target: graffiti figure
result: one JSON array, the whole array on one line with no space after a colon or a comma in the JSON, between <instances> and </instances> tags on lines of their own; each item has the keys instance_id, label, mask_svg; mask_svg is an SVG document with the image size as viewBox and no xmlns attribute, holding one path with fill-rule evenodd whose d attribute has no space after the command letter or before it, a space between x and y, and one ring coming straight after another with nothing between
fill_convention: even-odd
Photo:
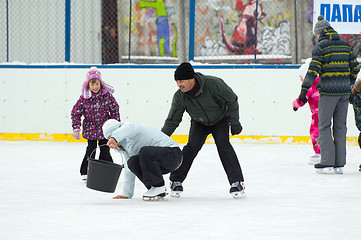
<instances>
[{"instance_id":1,"label":"graffiti figure","mask_svg":"<svg viewBox=\"0 0 361 240\"><path fill-rule=\"evenodd\" d=\"M166 12L164 0L146 1L141 0L138 5L142 8L152 8L156 11L157 15L157 21L156 19L157 29L157 35L158 53L160 56L164 56L169 55L170 51L169 46L169 30L167 13Z\"/></svg>"},{"instance_id":2,"label":"graffiti figure","mask_svg":"<svg viewBox=\"0 0 361 240\"><path fill-rule=\"evenodd\" d=\"M226 37L223 26L223 17L220 13L220 20L222 35L223 40L229 50L238 54L250 54L254 53L255 49L254 45L256 40L255 30L256 17L257 15L257 21L264 19L266 15L263 11L262 5L258 2L258 7L256 0L249 0L245 6L242 0L237 0L236 4L236 8L241 12L240 20L235 28L231 40L231 44ZM262 52L257 51L258 54ZM255 11L257 7L257 12Z\"/></svg>"}]
</instances>

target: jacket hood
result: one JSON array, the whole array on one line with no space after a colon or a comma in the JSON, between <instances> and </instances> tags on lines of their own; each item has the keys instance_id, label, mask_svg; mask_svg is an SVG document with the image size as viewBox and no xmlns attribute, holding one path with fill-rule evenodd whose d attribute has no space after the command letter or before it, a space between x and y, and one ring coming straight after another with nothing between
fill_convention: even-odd
<instances>
[{"instance_id":1,"label":"jacket hood","mask_svg":"<svg viewBox=\"0 0 361 240\"><path fill-rule=\"evenodd\" d=\"M319 41L326 40L340 40L340 37L338 33L331 27L327 27L327 28L323 30L319 38Z\"/></svg>"},{"instance_id":2,"label":"jacket hood","mask_svg":"<svg viewBox=\"0 0 361 240\"><path fill-rule=\"evenodd\" d=\"M83 84L82 87L82 91L81 96L82 96L86 99L88 99L94 95L89 88L88 84L89 86L90 79L86 79ZM108 91L111 94L115 93L114 92L114 88L108 84L107 84L101 79L99 79L101 83L101 87L100 92L104 94L106 94Z\"/></svg>"}]
</instances>

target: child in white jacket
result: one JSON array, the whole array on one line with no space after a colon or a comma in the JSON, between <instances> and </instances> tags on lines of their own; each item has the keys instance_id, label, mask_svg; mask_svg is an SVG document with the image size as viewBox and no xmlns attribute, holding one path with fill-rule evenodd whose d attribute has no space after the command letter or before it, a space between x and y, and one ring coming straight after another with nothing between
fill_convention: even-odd
<instances>
[{"instance_id":1,"label":"child in white jacket","mask_svg":"<svg viewBox=\"0 0 361 240\"><path fill-rule=\"evenodd\" d=\"M182 161L182 153L177 143L172 139L161 131L154 128L133 122L129 122L122 124L118 121L114 119L110 119L103 124L103 134L108 140L107 144L110 148L125 151L127 155L126 166L124 170L124 185L122 194L115 197L115 199L124 198L131 198L134 193L134 186L135 176L131 173L134 173L146 187L149 190L143 194L143 199L159 197L164 197L166 193L165 183L162 175L176 170L180 165Z\"/></svg>"}]
</instances>

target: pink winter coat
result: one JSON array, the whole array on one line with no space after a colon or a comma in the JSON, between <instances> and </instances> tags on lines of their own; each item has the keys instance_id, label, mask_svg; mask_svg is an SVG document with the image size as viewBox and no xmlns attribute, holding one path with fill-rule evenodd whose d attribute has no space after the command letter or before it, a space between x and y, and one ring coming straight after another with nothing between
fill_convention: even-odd
<instances>
[{"instance_id":1,"label":"pink winter coat","mask_svg":"<svg viewBox=\"0 0 361 240\"><path fill-rule=\"evenodd\" d=\"M316 88L319 81L319 77L317 76L312 86L308 90L306 96L307 99L309 104L312 115L312 117L310 129L310 135L313 146L313 148L316 154L320 154L320 148L318 139L319 139L318 117L318 108L319 96L319 92ZM292 103L293 107L298 109L299 108L305 105L303 102L299 103L299 98L298 98Z\"/></svg>"},{"instance_id":2,"label":"pink winter coat","mask_svg":"<svg viewBox=\"0 0 361 240\"><path fill-rule=\"evenodd\" d=\"M89 98L85 98L82 94L79 99L74 106L71 113L72 125L73 129L80 129L81 123L81 117L84 116L82 134L83 138L90 140L99 140L104 139L102 129L102 125L109 119L115 119L120 121L119 106L112 94L105 91L101 91L97 94L92 94Z\"/></svg>"},{"instance_id":3,"label":"pink winter coat","mask_svg":"<svg viewBox=\"0 0 361 240\"><path fill-rule=\"evenodd\" d=\"M309 89L307 92L306 97L308 101L312 115L317 114L318 116L318 108L319 96L319 92L316 88L317 86L319 81L319 77L317 76L313 84ZM299 102L299 98L297 98L293 103L293 107L298 108L303 107L305 104L301 102L300 104Z\"/></svg>"}]
</instances>

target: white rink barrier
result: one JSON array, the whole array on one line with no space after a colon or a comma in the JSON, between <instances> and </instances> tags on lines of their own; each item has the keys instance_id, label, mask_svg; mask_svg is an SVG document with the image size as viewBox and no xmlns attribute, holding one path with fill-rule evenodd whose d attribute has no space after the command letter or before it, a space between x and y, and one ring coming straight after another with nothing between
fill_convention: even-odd
<instances>
[{"instance_id":1,"label":"white rink barrier","mask_svg":"<svg viewBox=\"0 0 361 240\"><path fill-rule=\"evenodd\" d=\"M1 84L0 91L0 140L61 140L69 140L72 132L70 114L73 106L79 98L83 81L90 66L65 65L65 66L0 65ZM240 120L244 128L241 139L247 143L246 139L273 139L282 138L281 142L286 142L295 137L309 137L311 114L308 105L294 112L291 105L292 101L298 97L301 87L301 83L298 75L298 66L226 65L194 65L195 71L220 77L231 87L238 96L240 109ZM111 67L98 66L104 81L115 88L114 96L119 104L122 121L134 121L161 129L169 111L173 94L178 89L174 78L174 71L177 65L115 65ZM359 132L355 126L353 108L349 104L348 127L347 137L354 138L358 136ZM188 136L190 117L185 112L183 120L173 135Z\"/></svg>"}]
</instances>

